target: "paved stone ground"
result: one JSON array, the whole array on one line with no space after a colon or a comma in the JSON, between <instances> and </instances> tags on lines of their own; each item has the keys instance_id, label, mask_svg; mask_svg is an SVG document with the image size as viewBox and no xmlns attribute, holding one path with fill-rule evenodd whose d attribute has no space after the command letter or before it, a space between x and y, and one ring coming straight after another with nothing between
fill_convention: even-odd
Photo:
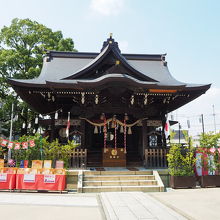
<instances>
[{"instance_id":1,"label":"paved stone ground","mask_svg":"<svg viewBox=\"0 0 220 220\"><path fill-rule=\"evenodd\" d=\"M183 189L173 190L166 193L151 193L150 195L168 206L177 211L188 218L188 219L205 220L219 220L220 218L220 188L200 188L196 189Z\"/></svg>"},{"instance_id":2,"label":"paved stone ground","mask_svg":"<svg viewBox=\"0 0 220 220\"><path fill-rule=\"evenodd\" d=\"M106 216L107 220L145 220L143 219L150 220L182 220L187 219L179 214L156 200L147 194L142 192L108 192L102 193L100 195L102 203Z\"/></svg>"},{"instance_id":3,"label":"paved stone ground","mask_svg":"<svg viewBox=\"0 0 220 220\"><path fill-rule=\"evenodd\" d=\"M209 220L216 220L220 219L220 188L209 188L205 189L198 189L176 190L160 193L123 192L112 192L97 194L61 194L27 193L12 193L0 192L0 219L30 220L61 220L66 219L89 220L97 220L106 219L100 203L100 198L103 202L103 206L105 210L107 219L128 220L138 219L147 220L157 219L158 220L165 219L163 220L184 219Z\"/></svg>"},{"instance_id":4,"label":"paved stone ground","mask_svg":"<svg viewBox=\"0 0 220 220\"><path fill-rule=\"evenodd\" d=\"M96 194L91 194L87 195L83 194L50 194L28 193L10 193L0 192L0 219L30 220L61 220L65 219L92 220L99 220L104 219L101 206L98 202Z\"/></svg>"}]
</instances>

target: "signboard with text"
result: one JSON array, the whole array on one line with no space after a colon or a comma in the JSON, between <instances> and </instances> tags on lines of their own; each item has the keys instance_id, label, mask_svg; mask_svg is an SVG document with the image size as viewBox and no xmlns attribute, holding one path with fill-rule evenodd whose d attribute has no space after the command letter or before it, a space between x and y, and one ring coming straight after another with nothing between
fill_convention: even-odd
<instances>
[{"instance_id":1,"label":"signboard with text","mask_svg":"<svg viewBox=\"0 0 220 220\"><path fill-rule=\"evenodd\" d=\"M24 178L23 182L29 183L27 182L31 183L34 183L35 181L35 174L24 174Z\"/></svg>"},{"instance_id":2,"label":"signboard with text","mask_svg":"<svg viewBox=\"0 0 220 220\"><path fill-rule=\"evenodd\" d=\"M0 182L7 182L7 173L0 173Z\"/></svg>"},{"instance_id":3,"label":"signboard with text","mask_svg":"<svg viewBox=\"0 0 220 220\"><path fill-rule=\"evenodd\" d=\"M49 175L44 175L44 183L55 183L55 175L53 174L47 174Z\"/></svg>"}]
</instances>

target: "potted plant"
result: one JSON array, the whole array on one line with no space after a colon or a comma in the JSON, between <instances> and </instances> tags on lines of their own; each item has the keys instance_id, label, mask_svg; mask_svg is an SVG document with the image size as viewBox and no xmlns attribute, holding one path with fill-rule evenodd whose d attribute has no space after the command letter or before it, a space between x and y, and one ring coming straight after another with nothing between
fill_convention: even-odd
<instances>
[{"instance_id":1,"label":"potted plant","mask_svg":"<svg viewBox=\"0 0 220 220\"><path fill-rule=\"evenodd\" d=\"M220 186L220 148L218 148L218 141L220 137L220 133L215 134L211 133L207 133L200 136L200 143L201 147L199 151L201 155L201 166L203 170L202 174L203 175L199 177L199 180L201 187L213 187Z\"/></svg>"},{"instance_id":2,"label":"potted plant","mask_svg":"<svg viewBox=\"0 0 220 220\"><path fill-rule=\"evenodd\" d=\"M196 185L196 180L194 174L194 168L196 159L195 159L194 155L194 151L191 147L186 147L182 148L181 145L175 144L173 145L172 145L167 156L168 166L170 177L170 184L172 188L194 188Z\"/></svg>"}]
</instances>

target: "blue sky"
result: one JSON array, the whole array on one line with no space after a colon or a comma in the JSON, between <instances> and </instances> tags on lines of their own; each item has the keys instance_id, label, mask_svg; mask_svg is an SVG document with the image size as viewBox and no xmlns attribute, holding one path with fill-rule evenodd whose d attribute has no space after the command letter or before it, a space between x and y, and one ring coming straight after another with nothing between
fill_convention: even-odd
<instances>
[{"instance_id":1,"label":"blue sky","mask_svg":"<svg viewBox=\"0 0 220 220\"><path fill-rule=\"evenodd\" d=\"M65 37L70 37L74 40L76 49L80 51L99 52L103 42L108 36L111 31L115 40L119 41L119 46L124 53L167 53L168 66L172 75L180 81L205 84L212 83L212 89L200 98L175 112L174 116L181 121L182 126L185 127L187 118L193 121L191 129L194 134L201 129L198 118L200 114L204 113L206 131L214 129L212 112L213 110L212 106L214 103L216 115L217 129L220 129L220 105L219 101L220 93L220 70L219 66L220 52L220 1L214 0L150 0L52 0L21 0L17 1L11 0L0 0L0 28L10 25L11 20L16 17L21 18L29 18L45 25L55 30L61 30Z\"/></svg>"}]
</instances>

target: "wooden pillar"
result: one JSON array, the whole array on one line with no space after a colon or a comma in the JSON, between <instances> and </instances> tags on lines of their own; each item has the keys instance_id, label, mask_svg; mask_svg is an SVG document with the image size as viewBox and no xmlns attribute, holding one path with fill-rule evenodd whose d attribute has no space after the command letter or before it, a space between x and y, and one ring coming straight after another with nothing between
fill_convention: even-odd
<instances>
[{"instance_id":1,"label":"wooden pillar","mask_svg":"<svg viewBox=\"0 0 220 220\"><path fill-rule=\"evenodd\" d=\"M50 126L51 126L50 141L51 143L55 138L55 114L52 114L51 117L51 122Z\"/></svg>"},{"instance_id":2,"label":"wooden pillar","mask_svg":"<svg viewBox=\"0 0 220 220\"><path fill-rule=\"evenodd\" d=\"M81 123L80 130L81 134L82 132L81 139L81 148L84 149L86 148L85 143L85 120L81 120L80 125Z\"/></svg>"},{"instance_id":3,"label":"wooden pillar","mask_svg":"<svg viewBox=\"0 0 220 220\"><path fill-rule=\"evenodd\" d=\"M164 114L162 117L162 134L163 146L161 147L166 148L167 147L166 143L165 130L164 130L166 122L166 118Z\"/></svg>"},{"instance_id":4,"label":"wooden pillar","mask_svg":"<svg viewBox=\"0 0 220 220\"><path fill-rule=\"evenodd\" d=\"M147 120L143 120L142 123L142 153L141 151L142 155L140 155L144 157L146 147L147 148L148 148L147 133Z\"/></svg>"}]
</instances>

